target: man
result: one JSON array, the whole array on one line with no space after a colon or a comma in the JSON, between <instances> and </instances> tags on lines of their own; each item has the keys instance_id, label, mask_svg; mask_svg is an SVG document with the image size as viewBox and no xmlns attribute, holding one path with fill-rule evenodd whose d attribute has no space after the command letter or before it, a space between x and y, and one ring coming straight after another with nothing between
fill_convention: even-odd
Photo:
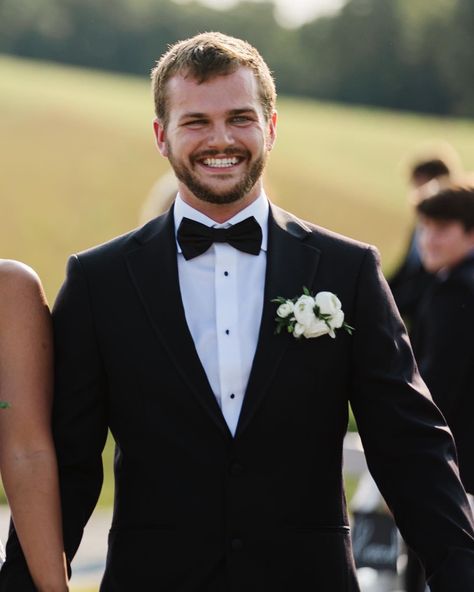
<instances>
[{"instance_id":1,"label":"man","mask_svg":"<svg viewBox=\"0 0 474 592\"><path fill-rule=\"evenodd\" d=\"M256 50L244 42L216 33L206 33L172 46L152 71L157 115L154 126L158 149L170 161L178 180L179 191L174 208L141 229L72 258L54 312L58 356L55 424L62 488L66 551L70 559L79 545L83 528L99 496L102 477L101 453L109 425L116 442L115 471L115 505L102 592L148 591L199 592L358 591L352 556L341 469L343 440L351 400L372 470L406 537L424 560L434 592L453 592L453 577L460 591L474 587L474 544L472 519L457 470L452 438L415 369L410 347L372 248L320 229L268 204L260 178L276 135L275 89L269 70ZM20 559L7 559L6 577L21 582Z\"/></svg>"}]
</instances>

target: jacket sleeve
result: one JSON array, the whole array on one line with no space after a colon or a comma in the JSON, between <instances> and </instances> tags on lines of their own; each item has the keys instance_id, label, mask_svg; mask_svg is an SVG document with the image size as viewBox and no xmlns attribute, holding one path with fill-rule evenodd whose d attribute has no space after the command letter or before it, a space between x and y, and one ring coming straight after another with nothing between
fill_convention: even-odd
<instances>
[{"instance_id":1,"label":"jacket sleeve","mask_svg":"<svg viewBox=\"0 0 474 592\"><path fill-rule=\"evenodd\" d=\"M389 289L380 269L378 253L368 248L360 270L353 323L356 329L353 336L353 383L351 403L363 443L369 468L394 515L398 526L408 545L414 549L424 564L432 592L454 592L453 581L459 586L456 590L474 589L474 534L472 517L464 490L460 482L455 449L451 433L418 373L408 338Z\"/></svg>"},{"instance_id":2,"label":"jacket sleeve","mask_svg":"<svg viewBox=\"0 0 474 592\"><path fill-rule=\"evenodd\" d=\"M69 261L67 278L59 293L53 309L53 318L55 342L55 394L53 410L53 430L58 459L61 494L65 548L67 557L71 561L80 543L84 528L97 502L103 482L103 471L101 454L105 444L107 433L107 388L96 331L94 316L94 306L84 270L78 258L74 256Z\"/></svg>"}]
</instances>

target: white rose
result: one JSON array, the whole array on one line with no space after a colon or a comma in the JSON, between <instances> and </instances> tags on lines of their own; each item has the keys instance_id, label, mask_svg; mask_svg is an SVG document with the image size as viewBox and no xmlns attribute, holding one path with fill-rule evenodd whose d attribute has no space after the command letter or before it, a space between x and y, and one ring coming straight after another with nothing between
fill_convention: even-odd
<instances>
[{"instance_id":1,"label":"white rose","mask_svg":"<svg viewBox=\"0 0 474 592\"><path fill-rule=\"evenodd\" d=\"M335 294L328 292L320 292L314 297L315 303L319 308L319 309L322 314L335 315L339 311L341 311L342 304Z\"/></svg>"},{"instance_id":2,"label":"white rose","mask_svg":"<svg viewBox=\"0 0 474 592\"><path fill-rule=\"evenodd\" d=\"M314 298L308 295L303 295L295 302L293 313L298 324L302 325L305 329L311 325L316 318L314 314L314 310L315 302Z\"/></svg>"},{"instance_id":3,"label":"white rose","mask_svg":"<svg viewBox=\"0 0 474 592\"><path fill-rule=\"evenodd\" d=\"M342 327L344 320L344 314L341 308L342 304L335 294L328 292L320 292L315 297L315 302L318 307L321 314L330 315L330 317L326 320L331 329L330 333L331 337L336 337L333 330Z\"/></svg>"},{"instance_id":4,"label":"white rose","mask_svg":"<svg viewBox=\"0 0 474 592\"><path fill-rule=\"evenodd\" d=\"M328 323L332 329L336 329L342 327L344 320L344 314L342 310L338 310L331 318L332 319L328 319Z\"/></svg>"},{"instance_id":5,"label":"white rose","mask_svg":"<svg viewBox=\"0 0 474 592\"><path fill-rule=\"evenodd\" d=\"M303 335L307 338L313 338L321 336L329 333L333 337L332 332L330 328L324 320L318 319L315 316L313 322L307 326L305 328Z\"/></svg>"},{"instance_id":6,"label":"white rose","mask_svg":"<svg viewBox=\"0 0 474 592\"><path fill-rule=\"evenodd\" d=\"M300 336L304 334L305 330L305 326L297 322L294 327L293 331L293 335L295 338L299 338Z\"/></svg>"},{"instance_id":7,"label":"white rose","mask_svg":"<svg viewBox=\"0 0 474 592\"><path fill-rule=\"evenodd\" d=\"M294 309L294 305L292 301L288 300L284 303L283 303L278 307L277 311L277 315L282 318L285 318L292 314Z\"/></svg>"}]
</instances>

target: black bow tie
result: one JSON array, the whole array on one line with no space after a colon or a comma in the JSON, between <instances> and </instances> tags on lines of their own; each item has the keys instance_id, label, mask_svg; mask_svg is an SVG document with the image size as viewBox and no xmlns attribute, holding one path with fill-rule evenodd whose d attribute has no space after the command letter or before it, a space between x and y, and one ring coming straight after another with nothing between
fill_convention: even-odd
<instances>
[{"instance_id":1,"label":"black bow tie","mask_svg":"<svg viewBox=\"0 0 474 592\"><path fill-rule=\"evenodd\" d=\"M186 260L191 259L207 251L214 242L226 242L238 250L254 255L258 255L260 251L262 239L262 229L256 220L253 216L227 228L213 228L184 217L179 226L177 234L177 239Z\"/></svg>"}]
</instances>

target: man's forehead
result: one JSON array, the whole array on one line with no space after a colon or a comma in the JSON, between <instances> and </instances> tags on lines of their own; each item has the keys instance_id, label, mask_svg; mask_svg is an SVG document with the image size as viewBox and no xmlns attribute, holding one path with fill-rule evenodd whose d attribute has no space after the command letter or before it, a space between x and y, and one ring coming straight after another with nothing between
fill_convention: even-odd
<instances>
[{"instance_id":1,"label":"man's forehead","mask_svg":"<svg viewBox=\"0 0 474 592\"><path fill-rule=\"evenodd\" d=\"M186 111L204 113L210 110L218 110L224 112L250 110L257 111L261 110L258 88L252 72L247 69L243 72L237 71L231 74L216 76L204 82L200 82L195 78L181 74L177 74L168 80L168 97L170 110Z\"/></svg>"}]
</instances>

